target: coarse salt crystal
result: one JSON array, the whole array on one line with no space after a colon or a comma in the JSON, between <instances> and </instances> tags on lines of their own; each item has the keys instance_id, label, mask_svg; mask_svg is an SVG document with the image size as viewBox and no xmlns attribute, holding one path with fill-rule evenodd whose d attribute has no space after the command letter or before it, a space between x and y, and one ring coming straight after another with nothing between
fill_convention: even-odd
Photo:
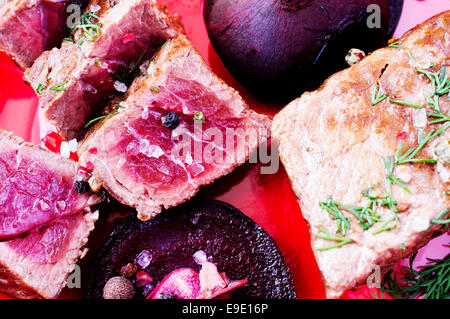
<instances>
[{"instance_id":1,"label":"coarse salt crystal","mask_svg":"<svg viewBox=\"0 0 450 319\"><path fill-rule=\"evenodd\" d=\"M152 260L153 256L148 250L143 250L136 258L134 262L137 265L143 269L147 268L150 264Z\"/></svg>"},{"instance_id":2,"label":"coarse salt crystal","mask_svg":"<svg viewBox=\"0 0 450 319\"><path fill-rule=\"evenodd\" d=\"M70 151L73 153L77 152L78 147L78 143L76 139L73 139L68 142L68 143Z\"/></svg>"},{"instance_id":3,"label":"coarse salt crystal","mask_svg":"<svg viewBox=\"0 0 450 319\"><path fill-rule=\"evenodd\" d=\"M41 200L39 202L40 207L42 211L46 211L50 209L50 207L45 201Z\"/></svg>"},{"instance_id":4,"label":"coarse salt crystal","mask_svg":"<svg viewBox=\"0 0 450 319\"><path fill-rule=\"evenodd\" d=\"M127 87L124 83L119 81L115 81L114 84L114 88L118 91L124 93L127 91Z\"/></svg>"},{"instance_id":5,"label":"coarse salt crystal","mask_svg":"<svg viewBox=\"0 0 450 319\"><path fill-rule=\"evenodd\" d=\"M62 142L61 146L60 147L60 155L65 158L70 158L70 152L71 154L69 143L67 142Z\"/></svg>"},{"instance_id":6,"label":"coarse salt crystal","mask_svg":"<svg viewBox=\"0 0 450 319\"><path fill-rule=\"evenodd\" d=\"M153 60L152 60L149 65L147 71L148 75L152 75L155 70L155 64Z\"/></svg>"},{"instance_id":7,"label":"coarse salt crystal","mask_svg":"<svg viewBox=\"0 0 450 319\"><path fill-rule=\"evenodd\" d=\"M200 265L207 261L207 256L205 252L201 250L200 250L195 253L194 253L193 257L195 262Z\"/></svg>"},{"instance_id":8,"label":"coarse salt crystal","mask_svg":"<svg viewBox=\"0 0 450 319\"><path fill-rule=\"evenodd\" d=\"M94 4L90 6L90 11L92 12L96 12L100 10L101 8L101 6L97 4Z\"/></svg>"},{"instance_id":9,"label":"coarse salt crystal","mask_svg":"<svg viewBox=\"0 0 450 319\"><path fill-rule=\"evenodd\" d=\"M205 170L204 166L198 163L194 163L190 165L189 164L187 168L189 172L194 177L198 176L199 175L205 171Z\"/></svg>"},{"instance_id":10,"label":"coarse salt crystal","mask_svg":"<svg viewBox=\"0 0 450 319\"><path fill-rule=\"evenodd\" d=\"M414 126L420 128L422 128L426 126L427 122L427 113L425 108L417 110L413 115L413 118Z\"/></svg>"},{"instance_id":11,"label":"coarse salt crystal","mask_svg":"<svg viewBox=\"0 0 450 319\"><path fill-rule=\"evenodd\" d=\"M164 153L162 149L157 145L149 145L149 141L147 140L143 140L140 145L140 149L139 150L140 152L148 157L153 158L157 158L161 157Z\"/></svg>"},{"instance_id":12,"label":"coarse salt crystal","mask_svg":"<svg viewBox=\"0 0 450 319\"><path fill-rule=\"evenodd\" d=\"M123 101L119 103L119 107L121 108L125 108L128 107L128 103L127 103L124 101Z\"/></svg>"}]
</instances>

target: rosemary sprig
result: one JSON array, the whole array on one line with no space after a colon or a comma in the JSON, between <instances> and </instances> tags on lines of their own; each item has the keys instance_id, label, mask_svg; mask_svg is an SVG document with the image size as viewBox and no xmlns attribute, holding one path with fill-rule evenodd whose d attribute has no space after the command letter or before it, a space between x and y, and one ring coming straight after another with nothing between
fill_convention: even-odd
<instances>
[{"instance_id":1,"label":"rosemary sprig","mask_svg":"<svg viewBox=\"0 0 450 319\"><path fill-rule=\"evenodd\" d=\"M415 108L422 109L425 107L423 106L412 103L399 100L392 99L388 100L392 103L401 105L410 106Z\"/></svg>"},{"instance_id":2,"label":"rosemary sprig","mask_svg":"<svg viewBox=\"0 0 450 319\"><path fill-rule=\"evenodd\" d=\"M396 220L395 217L392 217L392 218L384 222L379 229L373 232L374 235L376 235L383 232L392 230L393 229L397 227L397 225L388 225L392 222Z\"/></svg>"},{"instance_id":3,"label":"rosemary sprig","mask_svg":"<svg viewBox=\"0 0 450 319\"><path fill-rule=\"evenodd\" d=\"M318 203L320 207L325 210L333 216L337 224L337 229L336 233L340 233L345 236L347 234L347 230L350 228L350 224L348 219L345 217L337 206L335 201L330 197L328 197L326 201Z\"/></svg>"},{"instance_id":4,"label":"rosemary sprig","mask_svg":"<svg viewBox=\"0 0 450 319\"><path fill-rule=\"evenodd\" d=\"M52 87L51 86L50 90L55 91L66 91L66 88L64 88L64 85L68 83L70 81L65 81L60 84Z\"/></svg>"},{"instance_id":5,"label":"rosemary sprig","mask_svg":"<svg viewBox=\"0 0 450 319\"><path fill-rule=\"evenodd\" d=\"M318 234L315 234L315 237L322 239L333 241L337 242L337 244L329 246L318 248L314 250L318 251L324 251L334 249L340 247L349 243L353 242L353 240L349 238L336 237L331 234L326 230L323 228L319 226L318 229L325 234L326 234L326 236Z\"/></svg>"},{"instance_id":6,"label":"rosemary sprig","mask_svg":"<svg viewBox=\"0 0 450 319\"><path fill-rule=\"evenodd\" d=\"M47 87L42 84L40 82L36 89L36 93L39 95L41 95L43 90L46 89L46 88Z\"/></svg>"},{"instance_id":7,"label":"rosemary sprig","mask_svg":"<svg viewBox=\"0 0 450 319\"><path fill-rule=\"evenodd\" d=\"M431 221L432 224L450 225L450 219L443 220L445 219L442 219L447 215L450 210L449 208L448 208L444 210L437 219ZM431 228L431 225L430 226Z\"/></svg>"},{"instance_id":8,"label":"rosemary sprig","mask_svg":"<svg viewBox=\"0 0 450 319\"><path fill-rule=\"evenodd\" d=\"M444 63L439 71L434 72L419 68L416 69L416 71L426 76L430 81L432 85L432 93L426 96L426 101L428 105L432 108L433 112L427 112L427 116L432 117L437 119L429 122L430 124L434 124L446 122L450 120L450 117L443 113L440 109L439 102L439 98L444 95L450 93L450 80L446 72L446 66Z\"/></svg>"},{"instance_id":9,"label":"rosemary sprig","mask_svg":"<svg viewBox=\"0 0 450 319\"><path fill-rule=\"evenodd\" d=\"M84 127L85 128L87 128L96 122L109 117L113 115L118 113L123 106L122 104L118 104L120 105L110 113L93 119L87 123Z\"/></svg>"},{"instance_id":10,"label":"rosemary sprig","mask_svg":"<svg viewBox=\"0 0 450 319\"><path fill-rule=\"evenodd\" d=\"M386 197L382 200L382 205L387 206L391 210L394 215L395 220L399 220L397 214L399 210L397 206L397 202L393 199L392 188L393 184L396 184L409 193L411 193L407 186L406 187L407 182L400 178L396 177L393 175L395 160L394 155L389 157L383 158L383 162L386 168L387 173L385 185L386 189Z\"/></svg>"},{"instance_id":11,"label":"rosemary sprig","mask_svg":"<svg viewBox=\"0 0 450 319\"><path fill-rule=\"evenodd\" d=\"M403 142L401 142L398 149L397 158L396 164L401 165L408 163L412 163L419 162L435 164L437 161L433 159L416 159L415 156L432 140L437 136L439 136L446 130L450 127L450 123L447 123L438 130L431 129L425 137L422 135L424 134L423 129L419 130L419 145L415 148L411 148L402 155Z\"/></svg>"},{"instance_id":12,"label":"rosemary sprig","mask_svg":"<svg viewBox=\"0 0 450 319\"><path fill-rule=\"evenodd\" d=\"M446 122L450 120L450 117L443 113L440 109L439 100L439 96L435 95L431 96L426 97L426 101L429 106L431 107L434 112L427 112L427 116L429 117L438 118L435 120L429 121L430 124L434 124Z\"/></svg>"},{"instance_id":13,"label":"rosemary sprig","mask_svg":"<svg viewBox=\"0 0 450 319\"><path fill-rule=\"evenodd\" d=\"M439 71L433 72L420 68L415 69L420 73L423 74L431 81L433 88L433 95L441 96L446 94L450 92L450 80L447 73L446 72L446 67L445 63L444 63Z\"/></svg>"},{"instance_id":14,"label":"rosemary sprig","mask_svg":"<svg viewBox=\"0 0 450 319\"><path fill-rule=\"evenodd\" d=\"M353 206L345 205L341 203L334 200L330 197L327 198L327 201L320 203L320 206L334 216L334 219L338 221L338 231L336 232L341 232L345 236L347 229L350 228L349 222L347 218L345 218L341 210L347 211L353 214L358 220L361 226L366 230L373 226L377 222L381 220L380 216L376 213L377 207L378 197L370 195L370 189L364 191L362 191L362 195L368 198L369 200L365 206ZM347 224L349 226L346 228Z\"/></svg>"},{"instance_id":15,"label":"rosemary sprig","mask_svg":"<svg viewBox=\"0 0 450 319\"><path fill-rule=\"evenodd\" d=\"M389 45L389 47L394 48L398 48L402 49L406 51L409 57L411 66L413 63L414 65L414 60L412 55L410 51L405 47L402 45L400 40L398 40Z\"/></svg>"},{"instance_id":16,"label":"rosemary sprig","mask_svg":"<svg viewBox=\"0 0 450 319\"><path fill-rule=\"evenodd\" d=\"M115 80L116 80L123 83L125 83L128 87L137 75L137 71L141 64L147 52L146 49L131 69L130 67L130 62L127 63L125 67L123 67L119 65L117 72L117 74L111 73Z\"/></svg>"},{"instance_id":17,"label":"rosemary sprig","mask_svg":"<svg viewBox=\"0 0 450 319\"><path fill-rule=\"evenodd\" d=\"M401 272L402 276L401 280L404 284L400 285L397 277L391 269L386 273L381 290L390 294L400 299L413 299L418 297L422 297L425 299L446 299L450 298L450 254L443 259L439 260L435 259L428 259L429 263L418 270L413 269L413 264L417 254L413 254L409 260L409 266L401 266Z\"/></svg>"},{"instance_id":18,"label":"rosemary sprig","mask_svg":"<svg viewBox=\"0 0 450 319\"><path fill-rule=\"evenodd\" d=\"M80 29L82 30L83 38L81 39L81 43L85 42L83 41L88 41L93 42L100 34L100 29L102 25L101 23L94 23L92 20L94 19L98 21L100 20L98 16L96 14L87 12L83 13L81 17L80 22L76 24L74 28L71 30L70 34L72 37L76 30Z\"/></svg>"},{"instance_id":19,"label":"rosemary sprig","mask_svg":"<svg viewBox=\"0 0 450 319\"><path fill-rule=\"evenodd\" d=\"M382 92L380 88L379 89L377 85L375 85L372 90L372 94L371 103L373 106L381 102L388 97L388 95Z\"/></svg>"}]
</instances>

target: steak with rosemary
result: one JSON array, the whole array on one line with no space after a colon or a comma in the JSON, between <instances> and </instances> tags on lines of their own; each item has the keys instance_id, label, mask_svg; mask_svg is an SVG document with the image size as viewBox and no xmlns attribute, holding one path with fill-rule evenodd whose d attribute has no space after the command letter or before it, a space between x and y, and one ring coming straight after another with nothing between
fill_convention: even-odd
<instances>
[{"instance_id":1,"label":"steak with rosemary","mask_svg":"<svg viewBox=\"0 0 450 319\"><path fill-rule=\"evenodd\" d=\"M58 1L50 0L0 0L0 51L4 51L8 55L23 69L30 67L35 59L39 57L41 53L52 48L60 45L62 40L66 33L68 13L66 11L68 5L72 3L76 4L81 3L86 4L87 0L81 1L76 1L62 0Z\"/></svg>"},{"instance_id":2,"label":"steak with rosemary","mask_svg":"<svg viewBox=\"0 0 450 319\"><path fill-rule=\"evenodd\" d=\"M174 37L177 33L182 32L182 26L173 18L168 16L154 0L108 1L93 0L89 3L88 8L82 15L80 23L72 29L71 37L66 38L61 48L56 48L41 55L30 69L26 70L24 79L35 89L39 96L40 108L44 119L53 124L61 135L67 139L78 138L84 135L86 122L93 118L103 108L114 95L123 95L133 78L139 71L139 64L145 57L150 58L167 39Z\"/></svg>"},{"instance_id":3,"label":"steak with rosemary","mask_svg":"<svg viewBox=\"0 0 450 319\"><path fill-rule=\"evenodd\" d=\"M387 47L374 52L352 67L333 75L316 91L306 93L283 109L274 119L272 133L280 148L280 155L299 201L303 215L309 224L312 239L311 243L320 269L328 297L336 298L349 289L356 288L378 269L382 274L396 262L410 254L447 229L444 223L448 217L450 172L448 159L441 155L449 151L450 124L448 114L450 106L448 93L450 89L448 62L450 58L450 10L430 19L407 33L400 39ZM437 144L444 145L444 152L438 152Z\"/></svg>"},{"instance_id":4,"label":"steak with rosemary","mask_svg":"<svg viewBox=\"0 0 450 319\"><path fill-rule=\"evenodd\" d=\"M236 91L229 87L214 74L185 36L181 35L167 42L148 67L146 73L132 84L126 99L117 110L92 129L79 150L81 165L94 165L94 173L102 182L105 188L122 203L137 208L139 219L147 220L159 213L163 207L167 208L178 205L195 195L201 186L209 184L218 178L231 172L237 166L244 163L260 144L266 142L270 134L270 118L251 111Z\"/></svg>"}]
</instances>

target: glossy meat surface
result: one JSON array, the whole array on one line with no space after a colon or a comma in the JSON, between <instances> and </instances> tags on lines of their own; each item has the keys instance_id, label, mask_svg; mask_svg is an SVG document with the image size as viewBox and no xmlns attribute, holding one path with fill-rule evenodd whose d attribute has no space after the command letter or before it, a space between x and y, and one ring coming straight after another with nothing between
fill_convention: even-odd
<instances>
[{"instance_id":1,"label":"glossy meat surface","mask_svg":"<svg viewBox=\"0 0 450 319\"><path fill-rule=\"evenodd\" d=\"M109 117L95 128L83 143L80 152L80 161L84 166L90 161L94 166L94 172L108 190L123 203L137 208L140 218L147 220L160 212L162 207L168 208L181 203L193 196L199 188L230 172L237 166L245 162L260 143L267 141L270 131L270 119L251 111L238 94L215 76L186 38L182 36L168 42L158 54L149 68L149 73L134 81L119 112ZM173 130L163 126L162 120L170 111L177 114L180 124ZM195 124L194 119L195 112L202 112L204 119L203 124Z\"/></svg>"}]
</instances>

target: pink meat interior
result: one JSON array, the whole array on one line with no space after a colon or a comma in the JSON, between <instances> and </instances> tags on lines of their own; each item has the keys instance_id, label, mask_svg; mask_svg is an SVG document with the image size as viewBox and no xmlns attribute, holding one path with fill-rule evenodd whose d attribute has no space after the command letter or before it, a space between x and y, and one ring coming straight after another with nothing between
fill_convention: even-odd
<instances>
[{"instance_id":1,"label":"pink meat interior","mask_svg":"<svg viewBox=\"0 0 450 319\"><path fill-rule=\"evenodd\" d=\"M99 156L113 168L117 180L128 188L132 186L133 192L144 193L151 189L156 193L162 193L187 182L193 184L198 180L202 181L216 171L222 172L231 167L235 167L239 159L242 160L248 152L248 145L250 138L258 139L259 123L252 120L253 113L237 114L214 94L208 93L207 88L196 82L172 77L164 86L158 87L159 92L153 94L154 100L148 105L127 107L120 116L127 116L127 121L115 121L114 125L107 126L99 150ZM170 112L176 112L181 124L174 130L162 126L162 119ZM202 111L206 120L200 125L194 121L193 114Z\"/></svg>"},{"instance_id":2,"label":"pink meat interior","mask_svg":"<svg viewBox=\"0 0 450 319\"><path fill-rule=\"evenodd\" d=\"M24 233L32 229L71 214L82 211L87 201L87 197L78 195L73 188L73 177L69 175L65 176L51 170L42 163L28 157L16 155L16 151L7 151L0 154L0 175L2 182L0 186L0 219L2 222L0 225L0 240L5 240Z\"/></svg>"}]
</instances>

